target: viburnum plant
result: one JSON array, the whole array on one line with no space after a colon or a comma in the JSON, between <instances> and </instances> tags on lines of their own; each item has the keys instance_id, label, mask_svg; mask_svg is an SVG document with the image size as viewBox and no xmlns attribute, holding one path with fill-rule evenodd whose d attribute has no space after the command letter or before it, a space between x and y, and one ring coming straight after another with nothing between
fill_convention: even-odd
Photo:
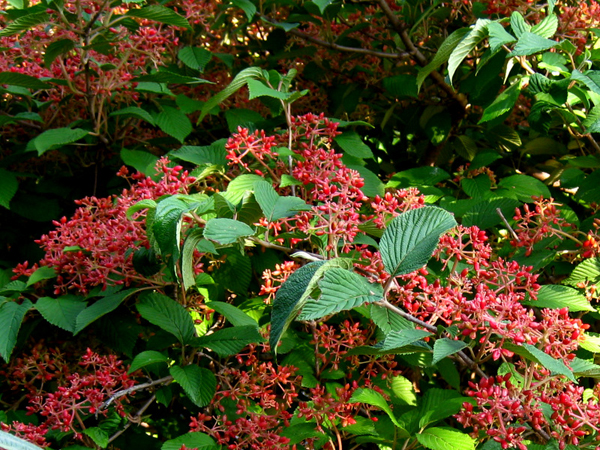
<instances>
[{"instance_id":1,"label":"viburnum plant","mask_svg":"<svg viewBox=\"0 0 600 450\"><path fill-rule=\"evenodd\" d=\"M600 373L592 358L600 343L583 314L594 315L599 268L597 227L583 233L560 212L561 205L549 198L512 199L518 207L513 217L496 214L506 232L491 234L466 222L485 218L462 214L462 224L415 189L395 189L393 178L386 189L364 168L371 156L365 146L348 138L350 124L310 114L289 118L289 127L272 134L241 128L228 139L209 146L181 148L159 162L154 177L120 171L132 186L113 198L85 198L72 218L55 221L56 229L38 241L46 256L36 264L16 267L14 280L3 286L0 322L5 325L0 347L5 360L2 429L42 446L101 448L336 448L377 445L382 448L476 449L598 448L598 389L589 380ZM456 175L465 193L494 174L468 169ZM557 278L543 268L564 259L577 265L570 276ZM193 158L205 162L189 171L176 162ZM38 340L54 326L65 330L54 339ZM414 178L419 172L411 169L399 175Z\"/></svg>"}]
</instances>

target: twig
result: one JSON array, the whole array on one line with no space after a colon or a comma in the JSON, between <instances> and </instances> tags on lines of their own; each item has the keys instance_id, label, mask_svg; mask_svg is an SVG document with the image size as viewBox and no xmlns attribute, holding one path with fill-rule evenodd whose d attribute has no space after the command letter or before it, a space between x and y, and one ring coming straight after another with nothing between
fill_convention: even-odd
<instances>
[{"instance_id":1,"label":"twig","mask_svg":"<svg viewBox=\"0 0 600 450\"><path fill-rule=\"evenodd\" d=\"M162 384L165 384L173 380L173 377L169 375L157 380L137 385L117 392L110 397L106 402L101 405L100 410L107 408L113 401L125 395L127 395L133 392L151 387Z\"/></svg>"},{"instance_id":2,"label":"twig","mask_svg":"<svg viewBox=\"0 0 600 450\"><path fill-rule=\"evenodd\" d=\"M505 217L502 212L500 208L496 208L497 213L501 218L507 228L513 237L516 241L520 241L518 236L514 230L510 225Z\"/></svg>"},{"instance_id":3,"label":"twig","mask_svg":"<svg viewBox=\"0 0 600 450\"><path fill-rule=\"evenodd\" d=\"M116 439L130 427L133 422L138 422L142 415L147 409L156 399L156 395L154 393L143 406L137 411L135 415L129 418L129 422L120 430L114 434L109 438L108 443L112 442Z\"/></svg>"}]
</instances>

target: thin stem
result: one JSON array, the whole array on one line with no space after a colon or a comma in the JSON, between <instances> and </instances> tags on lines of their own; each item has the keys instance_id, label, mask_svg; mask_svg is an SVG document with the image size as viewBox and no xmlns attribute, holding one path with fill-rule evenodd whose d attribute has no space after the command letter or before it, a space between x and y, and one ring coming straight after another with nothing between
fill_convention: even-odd
<instances>
[{"instance_id":1,"label":"thin stem","mask_svg":"<svg viewBox=\"0 0 600 450\"><path fill-rule=\"evenodd\" d=\"M130 418L128 423L120 430L111 436L108 441L109 443L115 440L131 426L133 422L139 423L140 419L142 415L155 400L157 395L153 394L147 402L137 411L135 415Z\"/></svg>"},{"instance_id":2,"label":"thin stem","mask_svg":"<svg viewBox=\"0 0 600 450\"><path fill-rule=\"evenodd\" d=\"M169 375L154 381L149 382L137 385L117 392L110 397L106 402L101 405L100 410L105 409L115 400L125 395L141 390L158 385L162 384L166 384L173 380L173 377Z\"/></svg>"}]
</instances>

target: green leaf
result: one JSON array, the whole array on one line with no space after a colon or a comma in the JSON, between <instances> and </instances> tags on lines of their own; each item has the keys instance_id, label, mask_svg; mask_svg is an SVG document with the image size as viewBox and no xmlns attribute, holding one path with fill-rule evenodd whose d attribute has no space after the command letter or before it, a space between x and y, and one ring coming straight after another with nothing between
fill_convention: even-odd
<instances>
[{"instance_id":1,"label":"green leaf","mask_svg":"<svg viewBox=\"0 0 600 450\"><path fill-rule=\"evenodd\" d=\"M420 167L399 172L394 175L386 185L386 188L403 188L412 187L433 186L440 182L450 178L450 174L438 167Z\"/></svg>"},{"instance_id":2,"label":"green leaf","mask_svg":"<svg viewBox=\"0 0 600 450\"><path fill-rule=\"evenodd\" d=\"M290 97L290 93L278 91L267 86L262 82L255 79L248 79L247 84L249 91L249 99L251 100L260 97L264 97L264 96L280 100L286 100Z\"/></svg>"},{"instance_id":3,"label":"green leaf","mask_svg":"<svg viewBox=\"0 0 600 450\"><path fill-rule=\"evenodd\" d=\"M137 306L137 310L144 319L173 335L183 344L187 344L191 342L194 336L194 323L190 315L183 306L167 296L157 293L145 293L141 296Z\"/></svg>"},{"instance_id":4,"label":"green leaf","mask_svg":"<svg viewBox=\"0 0 600 450\"><path fill-rule=\"evenodd\" d=\"M342 149L347 154L356 158L366 159L375 157L374 156L370 148L364 143L359 134L354 131L345 131L344 133L334 138L334 140Z\"/></svg>"},{"instance_id":5,"label":"green leaf","mask_svg":"<svg viewBox=\"0 0 600 450\"><path fill-rule=\"evenodd\" d=\"M0 329L3 331L0 334L0 355L7 364L17 340L18 333L25 315L32 306L32 303L26 299L20 304L10 300L0 304Z\"/></svg>"},{"instance_id":6,"label":"green leaf","mask_svg":"<svg viewBox=\"0 0 600 450\"><path fill-rule=\"evenodd\" d=\"M259 331L256 323L251 325L239 326L222 329L198 338L194 340L194 345L198 347L207 347L216 352L219 356L224 357L233 355L239 352L248 345L254 343L262 342L263 338Z\"/></svg>"},{"instance_id":7,"label":"green leaf","mask_svg":"<svg viewBox=\"0 0 600 450\"><path fill-rule=\"evenodd\" d=\"M464 38L456 46L452 52L448 60L448 77L451 85L454 74L459 66L466 57L482 40L486 38L488 34L487 30L487 26L491 21L487 19L478 19L474 26Z\"/></svg>"},{"instance_id":8,"label":"green leaf","mask_svg":"<svg viewBox=\"0 0 600 450\"><path fill-rule=\"evenodd\" d=\"M194 229L189 233L184 242L181 254L181 268L183 288L186 292L191 287L195 285L196 280L194 271L193 262L194 253L199 242L204 239L204 233L202 229Z\"/></svg>"},{"instance_id":9,"label":"green leaf","mask_svg":"<svg viewBox=\"0 0 600 450\"><path fill-rule=\"evenodd\" d=\"M247 0L231 0L232 4L239 8L243 10L246 16L248 21L251 21L254 16L255 15L257 10L256 7L251 1Z\"/></svg>"},{"instance_id":10,"label":"green leaf","mask_svg":"<svg viewBox=\"0 0 600 450\"><path fill-rule=\"evenodd\" d=\"M0 205L10 210L10 202L16 193L18 189L18 183L17 176L13 173L1 168L0 169Z\"/></svg>"},{"instance_id":11,"label":"green leaf","mask_svg":"<svg viewBox=\"0 0 600 450\"><path fill-rule=\"evenodd\" d=\"M399 331L393 330L386 335L385 339L379 342L373 347L379 350L387 352L388 351L397 350L420 341L425 337L431 336L433 334L425 330L411 329L397 330Z\"/></svg>"},{"instance_id":12,"label":"green leaf","mask_svg":"<svg viewBox=\"0 0 600 450\"><path fill-rule=\"evenodd\" d=\"M517 81L499 95L496 98L492 104L485 109L479 123L483 123L497 118L511 111L514 107L520 94L520 83Z\"/></svg>"},{"instance_id":13,"label":"green leaf","mask_svg":"<svg viewBox=\"0 0 600 450\"><path fill-rule=\"evenodd\" d=\"M0 72L0 85L4 84L12 86L18 86L27 88L32 89L48 89L53 86L43 82L37 78L29 75L23 74L16 72Z\"/></svg>"},{"instance_id":14,"label":"green leaf","mask_svg":"<svg viewBox=\"0 0 600 450\"><path fill-rule=\"evenodd\" d=\"M23 439L13 435L7 432L0 430L0 448L7 450L39 450L43 447L39 447ZM4 419L3 422L7 422Z\"/></svg>"},{"instance_id":15,"label":"green leaf","mask_svg":"<svg viewBox=\"0 0 600 450\"><path fill-rule=\"evenodd\" d=\"M254 187L257 182L263 182L264 178L254 174L243 174L236 177L230 182L224 195L225 198L234 205L239 203L248 191L254 191Z\"/></svg>"},{"instance_id":16,"label":"green leaf","mask_svg":"<svg viewBox=\"0 0 600 450\"><path fill-rule=\"evenodd\" d=\"M398 429L397 431L402 435L407 433L395 417L391 408L381 393L371 389L358 388L353 394L349 400L350 403L363 403L377 407L382 410L388 415L390 419Z\"/></svg>"},{"instance_id":17,"label":"green leaf","mask_svg":"<svg viewBox=\"0 0 600 450\"><path fill-rule=\"evenodd\" d=\"M132 167L139 172L148 176L153 174L158 160L158 157L148 152L139 150L130 150L123 148L120 153L121 158L125 164Z\"/></svg>"},{"instance_id":18,"label":"green leaf","mask_svg":"<svg viewBox=\"0 0 600 450\"><path fill-rule=\"evenodd\" d=\"M597 77L591 77L589 76L599 71L589 71L584 74L579 71L575 69L571 74L571 79L577 81L581 82L593 92L600 95L600 86L597 81Z\"/></svg>"},{"instance_id":19,"label":"green leaf","mask_svg":"<svg viewBox=\"0 0 600 450\"><path fill-rule=\"evenodd\" d=\"M313 0L313 3L317 5L321 14L322 16L329 5L333 3L333 0Z\"/></svg>"},{"instance_id":20,"label":"green leaf","mask_svg":"<svg viewBox=\"0 0 600 450\"><path fill-rule=\"evenodd\" d=\"M416 437L420 444L429 449L434 450L446 450L450 449L455 450L475 450L476 441L468 435L453 429L437 427L432 427L424 430L420 433L416 435Z\"/></svg>"},{"instance_id":21,"label":"green leaf","mask_svg":"<svg viewBox=\"0 0 600 450\"><path fill-rule=\"evenodd\" d=\"M212 53L208 50L204 48L198 47L187 46L180 49L178 53L178 59L184 63L188 67L195 70L202 72L212 57Z\"/></svg>"},{"instance_id":22,"label":"green leaf","mask_svg":"<svg viewBox=\"0 0 600 450\"><path fill-rule=\"evenodd\" d=\"M61 55L69 52L75 48L75 42L70 39L58 39L60 40L54 41L47 46L44 53L44 63L46 67L49 67L56 58Z\"/></svg>"},{"instance_id":23,"label":"green leaf","mask_svg":"<svg viewBox=\"0 0 600 450\"><path fill-rule=\"evenodd\" d=\"M191 432L164 442L160 450L179 450L184 444L189 449L206 450L210 450L219 448L213 439L209 436L200 432Z\"/></svg>"},{"instance_id":24,"label":"green leaf","mask_svg":"<svg viewBox=\"0 0 600 450\"><path fill-rule=\"evenodd\" d=\"M139 107L131 106L109 113L109 116L115 116L136 117L146 121L150 124L154 126L155 122L152 116L145 110Z\"/></svg>"},{"instance_id":25,"label":"green leaf","mask_svg":"<svg viewBox=\"0 0 600 450\"><path fill-rule=\"evenodd\" d=\"M573 372L566 366L562 360L556 359L532 345L528 344L518 345L506 342L503 346L504 348L517 354L529 360L540 364L547 369L556 374L562 375L566 377L571 381L576 382Z\"/></svg>"},{"instance_id":26,"label":"green leaf","mask_svg":"<svg viewBox=\"0 0 600 450\"><path fill-rule=\"evenodd\" d=\"M360 189L365 196L372 198L378 195L382 198L385 194L385 186L376 174L370 170L363 166L348 164L347 168L357 171L359 175L363 180L364 184Z\"/></svg>"},{"instance_id":27,"label":"green leaf","mask_svg":"<svg viewBox=\"0 0 600 450\"><path fill-rule=\"evenodd\" d=\"M150 350L139 353L135 356L127 373L130 374L142 368L152 364L161 363L167 363L168 357L157 351Z\"/></svg>"},{"instance_id":28,"label":"green leaf","mask_svg":"<svg viewBox=\"0 0 600 450\"><path fill-rule=\"evenodd\" d=\"M190 365L183 367L175 365L170 368L170 373L178 384L179 384L192 402L199 407L203 407L209 404L213 398L216 392L216 379L214 375L210 370L194 365Z\"/></svg>"},{"instance_id":29,"label":"green leaf","mask_svg":"<svg viewBox=\"0 0 600 450\"><path fill-rule=\"evenodd\" d=\"M269 342L272 350L276 355L277 352L277 345L283 334L297 315L313 292L317 287L318 282L326 271L334 267L341 267L347 269L352 268L352 263L345 259L339 258L334 260L322 261L314 261L309 263L292 273L279 289L276 294L273 304L271 318L271 330Z\"/></svg>"},{"instance_id":30,"label":"green leaf","mask_svg":"<svg viewBox=\"0 0 600 450\"><path fill-rule=\"evenodd\" d=\"M156 201L149 199L144 199L134 204L127 209L126 215L128 220L133 220L133 216L138 212L145 209L155 209L157 205Z\"/></svg>"},{"instance_id":31,"label":"green leaf","mask_svg":"<svg viewBox=\"0 0 600 450\"><path fill-rule=\"evenodd\" d=\"M82 298L70 295L56 298L46 297L39 298L35 305L36 310L50 323L69 332L74 333L76 329L77 317L87 306Z\"/></svg>"},{"instance_id":32,"label":"green leaf","mask_svg":"<svg viewBox=\"0 0 600 450\"><path fill-rule=\"evenodd\" d=\"M385 78L383 80L383 88L393 97L401 99L407 97L412 97L416 98L418 95L418 88L416 82L416 77L412 75L403 74Z\"/></svg>"},{"instance_id":33,"label":"green leaf","mask_svg":"<svg viewBox=\"0 0 600 450\"><path fill-rule=\"evenodd\" d=\"M170 152L168 156L198 165L211 164L221 166L226 166L227 164L225 144L226 140L221 140L215 142L208 146L183 146L177 150ZM233 181L237 180L237 176Z\"/></svg>"},{"instance_id":34,"label":"green leaf","mask_svg":"<svg viewBox=\"0 0 600 450\"><path fill-rule=\"evenodd\" d=\"M596 283L600 281L600 258L596 257L587 259L577 265L571 274L563 283L564 284L576 287L581 282L587 282Z\"/></svg>"},{"instance_id":35,"label":"green leaf","mask_svg":"<svg viewBox=\"0 0 600 450\"><path fill-rule=\"evenodd\" d=\"M466 210L462 218L462 225L468 227L475 225L482 229L487 229L500 223L503 220L497 210L499 209L504 215L509 217L513 215L515 208L520 205L520 201L507 197L495 197L480 201L475 204Z\"/></svg>"},{"instance_id":36,"label":"green leaf","mask_svg":"<svg viewBox=\"0 0 600 450\"><path fill-rule=\"evenodd\" d=\"M136 287L128 290L118 292L114 294L108 295L98 300L91 305L82 310L77 316L74 334L77 334L90 324L106 314L114 310L128 297L137 291Z\"/></svg>"},{"instance_id":37,"label":"green leaf","mask_svg":"<svg viewBox=\"0 0 600 450\"><path fill-rule=\"evenodd\" d=\"M59 128L57 129L53 129L47 130L35 138L33 140L34 147L38 152L38 156L40 156L49 150L59 148L77 141L89 134L89 131L78 128L73 129L69 128Z\"/></svg>"},{"instance_id":38,"label":"green leaf","mask_svg":"<svg viewBox=\"0 0 600 450\"><path fill-rule=\"evenodd\" d=\"M261 181L254 184L254 192L255 198L262 210L266 218L269 222L273 222L283 218L292 217L300 211L306 211L312 209L301 198L292 196L279 196L271 184L266 181Z\"/></svg>"},{"instance_id":39,"label":"green leaf","mask_svg":"<svg viewBox=\"0 0 600 450\"><path fill-rule=\"evenodd\" d=\"M551 38L556 32L558 28L558 17L554 14L548 14L542 21L531 28L531 32L544 38Z\"/></svg>"},{"instance_id":40,"label":"green leaf","mask_svg":"<svg viewBox=\"0 0 600 450\"><path fill-rule=\"evenodd\" d=\"M484 196L490 192L491 186L491 181L489 177L485 174L481 174L474 178L463 178L461 181L461 185L464 191L469 197L476 198L480 198Z\"/></svg>"},{"instance_id":41,"label":"green leaf","mask_svg":"<svg viewBox=\"0 0 600 450\"><path fill-rule=\"evenodd\" d=\"M524 32L521 36L509 56L527 56L547 50L556 47L560 43L549 39L544 38L536 34L529 32Z\"/></svg>"},{"instance_id":42,"label":"green leaf","mask_svg":"<svg viewBox=\"0 0 600 450\"><path fill-rule=\"evenodd\" d=\"M491 53L494 53L500 48L504 45L514 42L516 38L506 31L506 30L500 23L496 22L492 22L488 24L489 41Z\"/></svg>"},{"instance_id":43,"label":"green leaf","mask_svg":"<svg viewBox=\"0 0 600 450\"><path fill-rule=\"evenodd\" d=\"M412 382L403 376L399 375L392 378L391 383L391 389L397 399L401 400L404 404L413 406L417 406L417 398L414 386Z\"/></svg>"},{"instance_id":44,"label":"green leaf","mask_svg":"<svg viewBox=\"0 0 600 450\"><path fill-rule=\"evenodd\" d=\"M448 338L441 338L436 340L434 344L432 364L436 364L441 360L458 352L465 348L467 345L464 341L456 340Z\"/></svg>"},{"instance_id":45,"label":"green leaf","mask_svg":"<svg viewBox=\"0 0 600 450\"><path fill-rule=\"evenodd\" d=\"M430 258L438 244L441 234L456 226L456 222L451 214L446 211L436 207L424 207L406 212L394 218L384 232L380 242L380 253L387 272L394 277L412 272L424 266Z\"/></svg>"},{"instance_id":46,"label":"green leaf","mask_svg":"<svg viewBox=\"0 0 600 450\"><path fill-rule=\"evenodd\" d=\"M426 427L430 424L451 416L459 412L462 408L463 403L469 398L463 397L457 391L446 389L432 388L427 390L424 396L421 400L420 409L420 415L419 426L421 429Z\"/></svg>"},{"instance_id":47,"label":"green leaf","mask_svg":"<svg viewBox=\"0 0 600 450\"><path fill-rule=\"evenodd\" d=\"M51 279L56 277L56 272L53 267L45 266L41 266L30 276L26 284L27 287L31 286L41 281Z\"/></svg>"},{"instance_id":48,"label":"green leaf","mask_svg":"<svg viewBox=\"0 0 600 450\"><path fill-rule=\"evenodd\" d=\"M318 299L309 298L303 307L298 320L313 320L342 311L352 309L365 303L370 303L381 300L383 296L383 290L379 284L370 284L367 279L351 271L340 268L332 268L324 273L323 277L318 283L321 293Z\"/></svg>"},{"instance_id":49,"label":"green leaf","mask_svg":"<svg viewBox=\"0 0 600 450\"><path fill-rule=\"evenodd\" d=\"M246 313L239 308L235 306L228 303L220 302L216 301L212 301L206 304L209 308L214 310L225 317L226 317L229 322L236 327L248 326L252 326L256 327L257 323L255 319L251 317Z\"/></svg>"},{"instance_id":50,"label":"green leaf","mask_svg":"<svg viewBox=\"0 0 600 450\"><path fill-rule=\"evenodd\" d=\"M204 237L214 241L222 245L228 245L236 242L243 237L252 236L255 232L253 228L242 222L236 220L223 218L215 218L208 221L204 229Z\"/></svg>"},{"instance_id":51,"label":"green leaf","mask_svg":"<svg viewBox=\"0 0 600 450\"><path fill-rule=\"evenodd\" d=\"M154 21L188 29L191 29L189 22L185 18L174 11L164 6L156 5L151 5L138 9L130 9L125 15L129 17L133 17L147 19Z\"/></svg>"},{"instance_id":52,"label":"green leaf","mask_svg":"<svg viewBox=\"0 0 600 450\"><path fill-rule=\"evenodd\" d=\"M549 189L545 184L533 177L526 175L519 174L503 178L498 184L499 188L507 189L516 196L518 200L527 203L532 202L532 196L541 196L545 198L550 198L551 196Z\"/></svg>"},{"instance_id":53,"label":"green leaf","mask_svg":"<svg viewBox=\"0 0 600 450\"><path fill-rule=\"evenodd\" d=\"M370 304L369 309L371 319L381 330L386 335L393 331L399 331L405 329L414 329L416 325L399 315L382 306L374 304Z\"/></svg>"},{"instance_id":54,"label":"green leaf","mask_svg":"<svg viewBox=\"0 0 600 450\"><path fill-rule=\"evenodd\" d=\"M511 27L515 35L516 35L519 40L523 34L531 31L531 26L526 23L524 18L519 12L515 11L511 15Z\"/></svg>"},{"instance_id":55,"label":"green leaf","mask_svg":"<svg viewBox=\"0 0 600 450\"><path fill-rule=\"evenodd\" d=\"M83 430L83 434L84 434L91 438L95 444L101 448L107 448L109 441L109 436L107 432L101 428L97 427L90 427Z\"/></svg>"},{"instance_id":56,"label":"green leaf","mask_svg":"<svg viewBox=\"0 0 600 450\"><path fill-rule=\"evenodd\" d=\"M248 80L260 78L263 76L262 69L255 67L249 67L239 72L228 86L220 92L208 100L203 106L198 122L202 121L205 116L213 110L218 105L241 88L247 84Z\"/></svg>"},{"instance_id":57,"label":"green leaf","mask_svg":"<svg viewBox=\"0 0 600 450\"><path fill-rule=\"evenodd\" d=\"M201 78L183 75L173 72L162 69L157 72L150 74L140 76L131 80L134 82L151 82L169 84L193 84L212 83L209 81Z\"/></svg>"},{"instance_id":58,"label":"green leaf","mask_svg":"<svg viewBox=\"0 0 600 450\"><path fill-rule=\"evenodd\" d=\"M419 92L424 81L429 74L439 68L442 64L446 63L456 47L471 30L468 28L462 28L451 33L441 45L431 62L426 66L420 69L417 75L417 88Z\"/></svg>"},{"instance_id":59,"label":"green leaf","mask_svg":"<svg viewBox=\"0 0 600 450\"><path fill-rule=\"evenodd\" d=\"M5 27L0 31L0 37L4 37L11 36L25 30L29 30L37 25L48 22L50 18L49 14L45 12L41 12L39 13L29 14L21 17L11 22ZM0 80L0 84L4 84L1 82Z\"/></svg>"},{"instance_id":60,"label":"green leaf","mask_svg":"<svg viewBox=\"0 0 600 450\"><path fill-rule=\"evenodd\" d=\"M537 296L537 300L532 301L525 303L528 305L543 308L560 309L566 307L568 308L570 312L591 311L595 311L595 309L589 302L585 296L581 294L577 290L567 286L557 285L542 285Z\"/></svg>"},{"instance_id":61,"label":"green leaf","mask_svg":"<svg viewBox=\"0 0 600 450\"><path fill-rule=\"evenodd\" d=\"M184 113L177 109L169 106L164 106L162 112L157 115L155 119L158 126L164 132L173 137L182 143L184 142L186 137L194 130L189 119Z\"/></svg>"}]
</instances>

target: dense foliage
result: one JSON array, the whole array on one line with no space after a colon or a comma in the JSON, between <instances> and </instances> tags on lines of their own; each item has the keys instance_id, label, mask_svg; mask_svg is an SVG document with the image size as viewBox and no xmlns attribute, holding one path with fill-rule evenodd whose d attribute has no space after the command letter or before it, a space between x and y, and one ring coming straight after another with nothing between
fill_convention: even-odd
<instances>
[{"instance_id":1,"label":"dense foliage","mask_svg":"<svg viewBox=\"0 0 600 450\"><path fill-rule=\"evenodd\" d=\"M600 449L599 325L597 304L600 275L600 144L599 3L587 2L388 0L366 1L214 1L0 0L0 130L0 232L3 254L0 276L0 444L1 448L227 449L521 449Z\"/></svg>"}]
</instances>

